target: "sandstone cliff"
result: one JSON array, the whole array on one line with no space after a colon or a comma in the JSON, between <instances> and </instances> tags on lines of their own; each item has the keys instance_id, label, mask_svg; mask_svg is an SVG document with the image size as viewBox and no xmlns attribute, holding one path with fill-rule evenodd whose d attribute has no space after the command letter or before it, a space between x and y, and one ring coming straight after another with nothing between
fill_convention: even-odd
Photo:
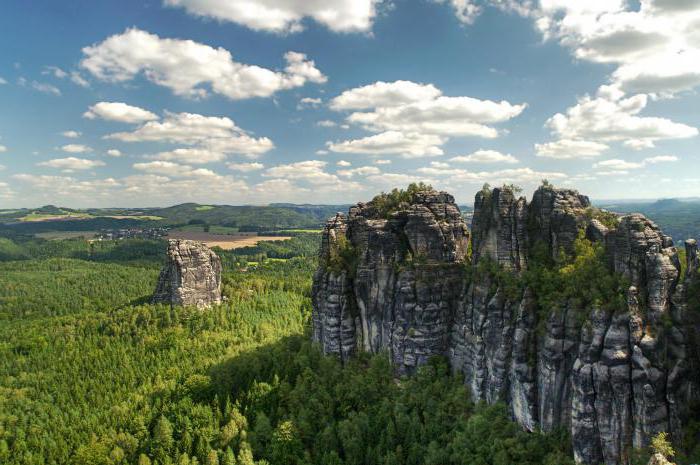
<instances>
[{"instance_id":1,"label":"sandstone cliff","mask_svg":"<svg viewBox=\"0 0 700 465\"><path fill-rule=\"evenodd\" d=\"M188 240L170 240L168 246L166 262L160 274L157 286L152 299L152 303L168 303L173 305L194 306L202 309L221 302L221 262L218 256L202 243Z\"/></svg>"},{"instance_id":2,"label":"sandstone cliff","mask_svg":"<svg viewBox=\"0 0 700 465\"><path fill-rule=\"evenodd\" d=\"M531 204L508 188L481 191L476 196L471 238L451 195L430 190L414 192L401 202L392 204L382 197L351 208L347 216L339 214L326 225L313 291L313 337L326 351L345 359L358 351L388 351L399 374L410 373L434 354L447 356L455 372L461 374L475 399L506 402L514 419L530 431L563 428L570 430L576 461L588 464L627 462L631 448L647 447L650 437L663 430L678 437L691 400L697 399L698 349L693 336L699 324L689 316L688 303L700 300L689 285L700 266L695 242L687 243L687 272L684 281L680 281L680 263L671 238L664 235L654 223L638 214L618 218L594 210L586 196L546 185L535 191ZM583 264L601 276L583 275L583 284L569 292L557 288L573 279L578 263L573 259L582 243L598 253ZM561 281L543 282L539 271ZM589 291L587 280L603 283Z\"/></svg>"}]
</instances>

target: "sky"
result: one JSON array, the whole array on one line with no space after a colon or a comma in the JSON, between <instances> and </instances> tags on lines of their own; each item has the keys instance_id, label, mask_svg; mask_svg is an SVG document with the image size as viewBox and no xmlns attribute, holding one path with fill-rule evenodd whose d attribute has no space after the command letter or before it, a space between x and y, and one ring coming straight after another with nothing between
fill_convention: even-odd
<instances>
[{"instance_id":1,"label":"sky","mask_svg":"<svg viewBox=\"0 0 700 465\"><path fill-rule=\"evenodd\" d=\"M516 183L529 194L544 178L559 187L573 187L595 199L641 199L700 196L700 0L586 0L318 0L72 0L6 0L0 15L0 208L33 207L48 204L76 207L116 207L165 206L185 202L228 204L265 204L273 202L336 204L369 200L374 194L421 180L453 194L460 203L470 203L483 184Z\"/></svg>"}]
</instances>

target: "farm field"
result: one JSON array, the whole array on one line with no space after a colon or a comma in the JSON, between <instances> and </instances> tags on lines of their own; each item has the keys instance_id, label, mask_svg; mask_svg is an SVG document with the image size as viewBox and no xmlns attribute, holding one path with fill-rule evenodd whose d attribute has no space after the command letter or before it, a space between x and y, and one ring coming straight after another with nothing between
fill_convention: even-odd
<instances>
[{"instance_id":1,"label":"farm field","mask_svg":"<svg viewBox=\"0 0 700 465\"><path fill-rule=\"evenodd\" d=\"M200 241L204 243L209 247L219 247L225 250L231 250L246 247L255 246L258 242L273 241L281 241L291 239L291 237L285 236L258 236L253 233L231 234L218 234L202 232L176 231L171 231L167 238L176 239L182 239Z\"/></svg>"}]
</instances>

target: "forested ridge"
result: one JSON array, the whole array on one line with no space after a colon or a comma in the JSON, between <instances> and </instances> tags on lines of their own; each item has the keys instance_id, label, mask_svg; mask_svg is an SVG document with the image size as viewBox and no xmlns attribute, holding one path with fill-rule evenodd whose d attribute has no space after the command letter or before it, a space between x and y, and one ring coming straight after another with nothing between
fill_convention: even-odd
<instances>
[{"instance_id":1,"label":"forested ridge","mask_svg":"<svg viewBox=\"0 0 700 465\"><path fill-rule=\"evenodd\" d=\"M412 378L396 379L385 355L362 356L345 366L323 354L309 342L310 286L317 259L307 251L318 246L319 235L310 235L287 242L286 258L269 259L261 250L249 250L253 255L220 251L224 262L223 291L227 302L208 311L148 304L156 282L164 243L132 240L109 242L93 247L81 240L3 244L3 250L21 251L21 257L5 257L0 265L0 463L7 464L312 464L572 464L565 434L529 434L508 420L503 406L473 405L460 378L451 376L444 360L436 359Z\"/></svg>"}]
</instances>

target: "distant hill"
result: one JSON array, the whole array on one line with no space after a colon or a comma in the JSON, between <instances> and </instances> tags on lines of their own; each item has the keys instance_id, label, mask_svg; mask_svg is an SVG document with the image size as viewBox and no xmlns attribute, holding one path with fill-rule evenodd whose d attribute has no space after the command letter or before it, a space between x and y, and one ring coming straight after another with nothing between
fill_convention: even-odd
<instances>
[{"instance_id":1,"label":"distant hill","mask_svg":"<svg viewBox=\"0 0 700 465\"><path fill-rule=\"evenodd\" d=\"M626 202L599 204L599 206L618 213L630 213L637 212L645 215L657 223L665 233L671 236L677 242L690 238L700 239L700 200L676 199L671 198L647 202Z\"/></svg>"},{"instance_id":2,"label":"distant hill","mask_svg":"<svg viewBox=\"0 0 700 465\"><path fill-rule=\"evenodd\" d=\"M33 209L0 210L0 227L17 233L30 234L49 231L88 230L166 226L178 226L190 224L202 224L227 226L243 231L268 231L293 228L310 229L320 228L329 217L340 211L347 211L347 206L318 205L275 204L267 206L204 205L193 203L187 203L164 208L117 208L76 210L51 205Z\"/></svg>"},{"instance_id":3,"label":"distant hill","mask_svg":"<svg viewBox=\"0 0 700 465\"><path fill-rule=\"evenodd\" d=\"M256 231L295 228L319 228L329 216L333 215L341 207L331 206L292 205L292 204L260 206L201 205L192 203L187 203L165 208L148 210L149 214L164 218L164 222L170 224L185 224L192 221L215 225L221 225L235 227L242 231Z\"/></svg>"}]
</instances>

